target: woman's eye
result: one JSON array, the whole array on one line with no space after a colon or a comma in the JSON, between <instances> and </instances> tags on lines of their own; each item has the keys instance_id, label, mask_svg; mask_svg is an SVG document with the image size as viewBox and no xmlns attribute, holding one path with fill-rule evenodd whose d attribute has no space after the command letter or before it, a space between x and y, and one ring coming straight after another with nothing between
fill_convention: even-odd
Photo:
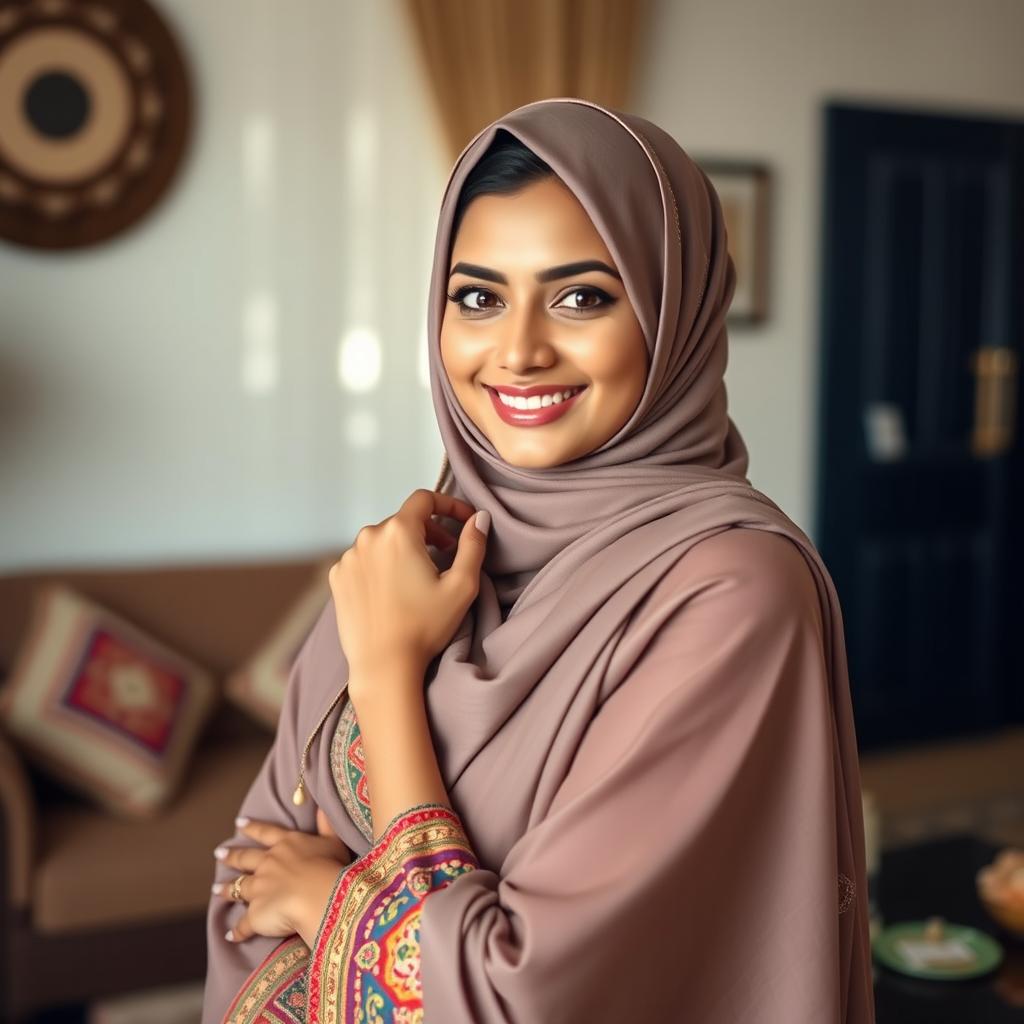
<instances>
[{"instance_id":1,"label":"woman's eye","mask_svg":"<svg viewBox=\"0 0 1024 1024\"><path fill-rule=\"evenodd\" d=\"M465 302L466 297L471 295L480 296L488 296L497 299L493 292L477 287L465 286L448 295L449 299L458 305L462 312L483 312L492 307L479 304L481 300L477 299L470 305Z\"/></svg>"},{"instance_id":2,"label":"woman's eye","mask_svg":"<svg viewBox=\"0 0 1024 1024\"><path fill-rule=\"evenodd\" d=\"M604 305L610 304L615 301L609 294L596 287L575 288L566 294L565 299L571 299L576 296L597 300L592 302L580 303L571 302L568 308L578 311L585 311L599 308Z\"/></svg>"}]
</instances>

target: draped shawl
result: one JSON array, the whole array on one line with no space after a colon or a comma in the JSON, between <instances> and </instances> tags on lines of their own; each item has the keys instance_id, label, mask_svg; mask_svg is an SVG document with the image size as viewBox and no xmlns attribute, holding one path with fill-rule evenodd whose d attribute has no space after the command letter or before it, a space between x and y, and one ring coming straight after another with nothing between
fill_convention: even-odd
<instances>
[{"instance_id":1,"label":"draped shawl","mask_svg":"<svg viewBox=\"0 0 1024 1024\"><path fill-rule=\"evenodd\" d=\"M727 319L735 282L722 206L706 175L667 132L642 117L569 96L519 106L480 131L456 159L440 204L427 313L431 393L447 460L437 485L493 516L478 598L425 678L425 701L442 778L481 865L425 898L419 927L425 1024L479 1024L676 1019L712 1024L869 1024L873 1019L860 778L840 607L829 572L805 533L747 479L747 448L726 407ZM515 136L547 162L584 207L612 255L644 334L650 361L644 392L630 418L600 448L560 466L527 469L508 464L461 408L439 358L454 214L461 185L501 128ZM331 784L330 746L340 706L321 720L348 676L330 603L296 660L274 746L241 811L314 832L314 806L321 806L356 857L369 849ZM236 911L214 900L204 1024L211 1024L275 940L255 938L237 946L219 939ZM780 534L799 552L803 585L760 545L749 548L751 565L734 559L724 582L696 546L728 531ZM305 780L312 800L297 808L290 801L304 744L313 732ZM675 655L645 660L670 630ZM597 724L620 743L588 747ZM708 615L701 602L713 583L722 592ZM437 565L446 568L452 555L429 548Z\"/></svg>"}]
</instances>

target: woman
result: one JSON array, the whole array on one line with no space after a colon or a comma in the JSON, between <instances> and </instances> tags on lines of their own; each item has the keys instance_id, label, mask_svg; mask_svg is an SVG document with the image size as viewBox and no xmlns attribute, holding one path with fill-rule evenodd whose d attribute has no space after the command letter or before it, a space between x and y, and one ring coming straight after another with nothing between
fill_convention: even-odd
<instances>
[{"instance_id":1,"label":"woman","mask_svg":"<svg viewBox=\"0 0 1024 1024\"><path fill-rule=\"evenodd\" d=\"M218 866L209 917L209 967L203 1021L422 1021L439 1024L692 1020L707 1024L863 1024L874 1021L858 764L839 604L830 578L808 537L746 479L747 448L726 410L726 317L735 282L719 200L705 176L671 137L649 121L568 96L524 105L481 130L456 161L440 209L428 320L433 399L447 458L436 490L416 490L395 515L363 531L330 572L332 597L295 662L274 746L243 804L238 836ZM508 396L534 386L559 392L540 407ZM441 526L461 527L456 545Z\"/></svg>"}]
</instances>

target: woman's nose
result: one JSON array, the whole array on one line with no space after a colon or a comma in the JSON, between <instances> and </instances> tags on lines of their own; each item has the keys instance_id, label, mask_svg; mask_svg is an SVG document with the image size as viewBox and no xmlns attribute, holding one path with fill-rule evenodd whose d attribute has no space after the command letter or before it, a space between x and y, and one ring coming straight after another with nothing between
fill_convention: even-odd
<instances>
[{"instance_id":1,"label":"woman's nose","mask_svg":"<svg viewBox=\"0 0 1024 1024\"><path fill-rule=\"evenodd\" d=\"M531 368L549 366L555 361L554 349L547 335L548 328L543 319L533 308L521 306L495 326L498 332L497 353L499 365L512 372L522 374Z\"/></svg>"}]
</instances>

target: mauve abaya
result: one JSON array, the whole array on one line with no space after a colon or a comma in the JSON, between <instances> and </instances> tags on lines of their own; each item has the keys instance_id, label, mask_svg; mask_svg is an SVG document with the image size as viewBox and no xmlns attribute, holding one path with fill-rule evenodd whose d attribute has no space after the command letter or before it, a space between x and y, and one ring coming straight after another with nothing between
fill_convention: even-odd
<instances>
[{"instance_id":1,"label":"mauve abaya","mask_svg":"<svg viewBox=\"0 0 1024 1024\"><path fill-rule=\"evenodd\" d=\"M274 1020L354 1022L360 1010L371 1020L448 1024L608 1024L647 1020L732 1024L870 1024L874 1021L859 769L840 608L829 574L808 537L746 478L747 449L726 408L726 314L736 283L720 203L707 178L673 138L646 119L565 96L525 105L496 120L471 140L453 167L440 210L427 317L432 396L452 476L445 489L493 515L479 596L424 682L429 724L453 810L422 804L393 819L375 844L361 816L357 742L340 765L332 738L345 723L347 666L329 601L295 662L273 748L240 808L241 814L313 833L318 805L357 859L341 871L312 950L298 937L229 943L222 936L242 908L214 896L209 911L209 962L203 1022ZM513 134L545 160L581 202L611 251L645 336L651 364L643 397L619 432L587 456L546 470L508 465L459 406L438 356L454 209L460 185L501 128ZM315 730L303 779L310 799L292 804L303 746ZM229 881L238 872L217 864L216 879ZM451 557L429 548L440 568Z\"/></svg>"}]
</instances>

